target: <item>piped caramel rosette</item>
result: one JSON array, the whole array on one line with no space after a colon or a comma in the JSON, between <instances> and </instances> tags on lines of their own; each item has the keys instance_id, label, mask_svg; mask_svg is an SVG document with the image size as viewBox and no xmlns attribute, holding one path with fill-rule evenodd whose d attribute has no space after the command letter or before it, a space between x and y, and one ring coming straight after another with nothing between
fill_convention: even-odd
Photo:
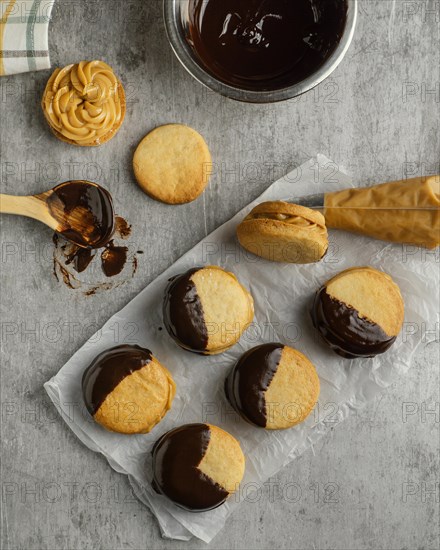
<instances>
[{"instance_id":1,"label":"piped caramel rosette","mask_svg":"<svg viewBox=\"0 0 440 550\"><path fill-rule=\"evenodd\" d=\"M110 66L103 62L95 61L85 61L67 66L62 69L56 69L47 83L42 102L43 112L54 134L63 141L80 146L99 146L111 139L118 131L124 119L126 108L125 93L122 85Z\"/></svg>"}]
</instances>

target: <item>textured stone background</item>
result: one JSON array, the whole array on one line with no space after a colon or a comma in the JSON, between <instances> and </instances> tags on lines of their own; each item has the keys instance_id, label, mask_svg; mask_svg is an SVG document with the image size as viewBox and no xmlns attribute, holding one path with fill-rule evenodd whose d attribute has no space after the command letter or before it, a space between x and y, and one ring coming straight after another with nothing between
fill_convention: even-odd
<instances>
[{"instance_id":1,"label":"textured stone background","mask_svg":"<svg viewBox=\"0 0 440 550\"><path fill-rule=\"evenodd\" d=\"M111 63L126 85L129 100L127 118L118 137L100 149L78 150L51 137L38 105L49 71L0 80L1 192L32 195L72 176L103 181L112 192L120 212L132 220L138 245L145 250L136 278L112 293L88 298L60 286L52 275L50 231L30 220L3 216L1 222L1 307L2 351L1 381L2 509L2 549L82 549L201 548L207 545L162 540L154 517L132 496L127 480L110 469L101 457L84 448L53 410L41 385L108 319L177 258L260 193L276 178L320 151L344 167L360 185L439 171L439 1L361 0L359 22L351 50L330 79L299 99L276 105L259 106L239 104L207 92L182 69L169 48L163 27L160 0L57 0L49 37L54 66L99 57ZM439 484L439 348L438 341L424 347L410 372L370 405L337 428L314 449L280 472L253 502L245 503L211 544L211 548L370 549L439 548ZM135 185L129 165L133 150L140 138L156 125L169 122L185 122L205 134L218 167L204 197L188 206L171 208L148 199ZM297 492L279 497L288 482ZM426 330L435 330L435 320L428 320Z\"/></svg>"}]
</instances>

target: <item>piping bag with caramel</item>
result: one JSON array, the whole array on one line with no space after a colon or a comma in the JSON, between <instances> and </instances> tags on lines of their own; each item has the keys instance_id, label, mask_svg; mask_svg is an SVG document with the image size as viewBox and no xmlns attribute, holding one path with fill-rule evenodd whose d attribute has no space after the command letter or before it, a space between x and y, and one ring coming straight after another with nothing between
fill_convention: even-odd
<instances>
[{"instance_id":1,"label":"piping bag with caramel","mask_svg":"<svg viewBox=\"0 0 440 550\"><path fill-rule=\"evenodd\" d=\"M371 187L349 189L324 195L324 214L327 227L345 230L363 234L378 239L393 242L414 244L431 249L440 245L440 175L424 178L416 178L391 182Z\"/></svg>"},{"instance_id":2,"label":"piping bag with caramel","mask_svg":"<svg viewBox=\"0 0 440 550\"><path fill-rule=\"evenodd\" d=\"M363 188L352 188L325 194L323 193L309 196L259 204L250 213L238 226L237 231L238 240L245 249L257 255L272 261L296 263L309 263L318 261L324 256L328 246L327 235L327 228L334 228L361 234L385 241L418 245L431 249L440 245L440 176L423 177L391 182Z\"/></svg>"},{"instance_id":3,"label":"piping bag with caramel","mask_svg":"<svg viewBox=\"0 0 440 550\"><path fill-rule=\"evenodd\" d=\"M381 240L399 243L405 243L417 245L432 249L440 245L440 175L428 177L421 177L391 182L363 188L352 188L340 191L306 197L297 201L293 198L291 202L298 202L306 206L319 209L323 212L327 227L349 231L362 234Z\"/></svg>"}]
</instances>

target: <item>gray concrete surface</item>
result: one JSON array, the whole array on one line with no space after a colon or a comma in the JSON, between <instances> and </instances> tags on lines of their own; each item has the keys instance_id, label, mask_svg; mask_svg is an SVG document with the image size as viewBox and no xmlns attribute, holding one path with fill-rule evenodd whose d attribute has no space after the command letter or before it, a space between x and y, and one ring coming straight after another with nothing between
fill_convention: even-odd
<instances>
[{"instance_id":1,"label":"gray concrete surface","mask_svg":"<svg viewBox=\"0 0 440 550\"><path fill-rule=\"evenodd\" d=\"M50 231L29 219L1 218L1 341L2 549L87 549L202 548L207 545L194 540L188 543L162 540L155 519L131 494L127 480L110 469L101 458L83 447L53 410L42 386L93 332L179 256L260 193L276 178L320 151L344 167L360 185L439 171L439 2L360 0L360 16L355 38L347 57L329 80L301 98L278 105L257 106L235 103L208 92L183 70L168 47L161 18L161 3L157 0L56 1L49 42L54 66L99 57L111 63L127 85L128 116L118 137L100 149L80 150L57 141L49 132L38 105L49 71L0 79L1 188L4 193L34 194L72 176L100 180L111 190L120 211L133 222L138 246L145 250L136 278L112 293L88 298L60 286L52 276ZM439 548L439 339L420 351L412 369L377 400L332 431L331 435L273 478L274 489L265 488L256 502L246 502L212 543L211 548L368 549ZM205 134L218 167L204 198L184 207L168 207L148 199L135 185L129 165L133 149L141 137L156 125L175 121L189 124ZM296 483L297 498L279 498L285 483ZM434 330L434 320L428 320L427 330Z\"/></svg>"}]
</instances>

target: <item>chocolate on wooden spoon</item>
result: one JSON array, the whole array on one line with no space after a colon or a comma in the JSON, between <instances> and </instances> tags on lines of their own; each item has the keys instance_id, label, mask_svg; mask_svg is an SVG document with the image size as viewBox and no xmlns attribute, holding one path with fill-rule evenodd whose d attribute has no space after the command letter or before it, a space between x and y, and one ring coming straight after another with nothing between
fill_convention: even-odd
<instances>
[{"instance_id":1,"label":"chocolate on wooden spoon","mask_svg":"<svg viewBox=\"0 0 440 550\"><path fill-rule=\"evenodd\" d=\"M33 196L15 196L0 194L0 213L22 215L36 219L44 223L68 240L82 248L93 249L105 246L113 236L115 229L115 218L112 198L108 192L96 183L80 180L73 180L61 184L49 191Z\"/></svg>"}]
</instances>

